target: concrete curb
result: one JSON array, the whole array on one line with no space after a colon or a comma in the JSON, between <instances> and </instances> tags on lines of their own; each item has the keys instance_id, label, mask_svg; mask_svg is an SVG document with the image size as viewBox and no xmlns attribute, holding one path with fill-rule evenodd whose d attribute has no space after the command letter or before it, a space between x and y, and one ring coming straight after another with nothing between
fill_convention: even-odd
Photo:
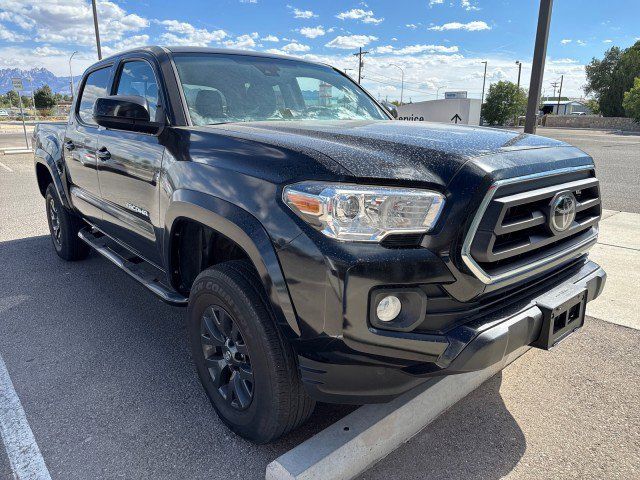
<instances>
[{"instance_id":1,"label":"concrete curb","mask_svg":"<svg viewBox=\"0 0 640 480\"><path fill-rule=\"evenodd\" d=\"M29 148L29 149L22 147L24 148L0 148L0 152L4 155L20 154L33 153L33 149Z\"/></svg>"},{"instance_id":2,"label":"concrete curb","mask_svg":"<svg viewBox=\"0 0 640 480\"><path fill-rule=\"evenodd\" d=\"M527 346L517 350L495 365L482 371L443 377L433 379L386 404L363 406L352 413L278 458L268 465L266 471L266 480L348 480L356 477L413 437L441 414L531 348Z\"/></svg>"}]
</instances>

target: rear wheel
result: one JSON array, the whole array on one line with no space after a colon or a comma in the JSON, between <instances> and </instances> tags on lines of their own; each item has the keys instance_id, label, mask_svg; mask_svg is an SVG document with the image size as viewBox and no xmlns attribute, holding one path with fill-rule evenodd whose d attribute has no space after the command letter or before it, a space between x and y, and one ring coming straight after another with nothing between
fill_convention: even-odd
<instances>
[{"instance_id":1,"label":"rear wheel","mask_svg":"<svg viewBox=\"0 0 640 480\"><path fill-rule=\"evenodd\" d=\"M65 260L72 261L85 259L89 252L89 246L87 245L78 238L78 232L83 226L82 221L63 206L59 199L58 195L53 184L49 184L46 190L45 196L47 217L52 243L57 254Z\"/></svg>"},{"instance_id":2,"label":"rear wheel","mask_svg":"<svg viewBox=\"0 0 640 480\"><path fill-rule=\"evenodd\" d=\"M191 290L188 312L189 331L192 354L202 383L209 398L222 421L236 433L257 443L264 443L274 440L300 425L311 415L315 404L305 391L299 377L292 349L280 336L271 315L262 286L253 268L248 262L239 260L227 262L208 269L198 275Z\"/></svg>"}]
</instances>

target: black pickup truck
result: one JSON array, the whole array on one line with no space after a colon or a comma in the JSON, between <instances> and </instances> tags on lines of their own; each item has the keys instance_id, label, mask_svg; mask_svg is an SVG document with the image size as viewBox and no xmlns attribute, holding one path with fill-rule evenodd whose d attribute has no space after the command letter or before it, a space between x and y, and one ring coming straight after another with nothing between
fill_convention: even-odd
<instances>
[{"instance_id":1,"label":"black pickup truck","mask_svg":"<svg viewBox=\"0 0 640 480\"><path fill-rule=\"evenodd\" d=\"M548 349L583 325L586 303L601 294L606 273L586 256L596 239L602 206L592 159L579 149L555 140L503 130L394 120L387 110L348 77L330 66L274 55L213 49L145 47L104 59L86 70L66 125L40 124L34 134L36 176L46 207L53 246L63 260L80 260L94 249L168 303L186 306L192 356L205 390L223 421L236 432L256 442L269 442L306 421L318 401L362 404L388 401L430 377L479 370L501 361L504 356L526 345Z\"/></svg>"}]
</instances>

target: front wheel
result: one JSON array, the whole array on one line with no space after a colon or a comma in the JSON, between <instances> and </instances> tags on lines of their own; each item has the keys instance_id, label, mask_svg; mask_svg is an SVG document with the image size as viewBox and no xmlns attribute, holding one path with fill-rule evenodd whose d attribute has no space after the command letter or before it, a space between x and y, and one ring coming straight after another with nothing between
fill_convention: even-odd
<instances>
[{"instance_id":1,"label":"front wheel","mask_svg":"<svg viewBox=\"0 0 640 480\"><path fill-rule=\"evenodd\" d=\"M256 443L266 443L276 439L302 424L312 413L315 403L307 394L299 377L292 349L280 336L272 319L261 282L251 264L245 261L230 261L205 270L198 275L191 289L188 311L188 325L192 354L201 381L210 400L222 421L234 432Z\"/></svg>"},{"instance_id":2,"label":"front wheel","mask_svg":"<svg viewBox=\"0 0 640 480\"><path fill-rule=\"evenodd\" d=\"M47 217L52 243L57 254L65 260L70 261L85 259L89 252L89 246L80 240L78 236L79 230L83 227L82 221L62 205L53 184L48 185L45 196Z\"/></svg>"}]
</instances>

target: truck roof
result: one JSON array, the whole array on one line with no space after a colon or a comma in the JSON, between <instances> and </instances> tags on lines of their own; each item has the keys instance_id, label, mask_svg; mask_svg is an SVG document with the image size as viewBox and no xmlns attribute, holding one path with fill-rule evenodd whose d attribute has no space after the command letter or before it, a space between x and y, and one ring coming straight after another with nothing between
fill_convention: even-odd
<instances>
[{"instance_id":1,"label":"truck roof","mask_svg":"<svg viewBox=\"0 0 640 480\"><path fill-rule=\"evenodd\" d=\"M292 60L317 65L327 65L320 62L315 62L297 57L256 51L206 47L186 46L164 46L152 45L150 46L144 46L126 50L104 58L100 61L95 63L95 65L112 60L126 54L134 52L145 52L157 55L161 53L197 53L220 54L248 56L281 59Z\"/></svg>"}]
</instances>

